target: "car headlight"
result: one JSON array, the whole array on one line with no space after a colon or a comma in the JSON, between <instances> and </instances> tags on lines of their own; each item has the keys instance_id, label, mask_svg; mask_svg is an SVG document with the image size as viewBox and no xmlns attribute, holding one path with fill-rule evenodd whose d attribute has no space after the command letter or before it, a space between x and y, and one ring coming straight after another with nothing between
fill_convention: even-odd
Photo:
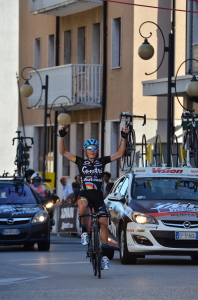
<instances>
[{"instance_id":1,"label":"car headlight","mask_svg":"<svg viewBox=\"0 0 198 300\"><path fill-rule=\"evenodd\" d=\"M149 215L136 212L134 212L133 214L132 212L132 217L133 221L139 224L145 224L149 223L150 224L158 224L158 221L153 217Z\"/></svg>"},{"instance_id":2,"label":"car headlight","mask_svg":"<svg viewBox=\"0 0 198 300\"><path fill-rule=\"evenodd\" d=\"M48 213L45 211L40 211L42 212L38 212L34 217L32 221L34 223L41 223L46 221L48 217Z\"/></svg>"},{"instance_id":3,"label":"car headlight","mask_svg":"<svg viewBox=\"0 0 198 300\"><path fill-rule=\"evenodd\" d=\"M53 202L50 202L46 204L46 208L48 208L48 209L52 207L54 205Z\"/></svg>"}]
</instances>

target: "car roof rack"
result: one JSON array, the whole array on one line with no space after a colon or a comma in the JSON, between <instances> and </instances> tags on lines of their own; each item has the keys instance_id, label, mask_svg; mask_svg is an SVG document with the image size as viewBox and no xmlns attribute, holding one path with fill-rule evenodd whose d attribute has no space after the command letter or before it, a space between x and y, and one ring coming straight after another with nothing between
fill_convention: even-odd
<instances>
[{"instance_id":1,"label":"car roof rack","mask_svg":"<svg viewBox=\"0 0 198 300\"><path fill-rule=\"evenodd\" d=\"M24 177L23 176L15 175L17 174L9 175L11 173L7 172L3 171L5 172L1 175L3 176L0 176L0 179L10 179L24 181Z\"/></svg>"},{"instance_id":2,"label":"car roof rack","mask_svg":"<svg viewBox=\"0 0 198 300\"><path fill-rule=\"evenodd\" d=\"M156 175L162 174L160 175L183 175L198 176L198 168L177 167L135 167L130 171L132 172L139 175L141 174L148 175L152 175L153 177L154 173Z\"/></svg>"}]
</instances>

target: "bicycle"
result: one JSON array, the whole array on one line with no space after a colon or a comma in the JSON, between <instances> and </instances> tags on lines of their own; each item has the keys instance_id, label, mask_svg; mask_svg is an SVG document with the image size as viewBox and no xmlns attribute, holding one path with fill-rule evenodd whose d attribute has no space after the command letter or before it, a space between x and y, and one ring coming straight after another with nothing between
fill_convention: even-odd
<instances>
[{"instance_id":1,"label":"bicycle","mask_svg":"<svg viewBox=\"0 0 198 300\"><path fill-rule=\"evenodd\" d=\"M16 166L17 164L17 171L19 176L21 176L22 172L22 169L24 165L26 170L27 162L27 147L26 142L24 146L24 141L27 141L25 140L30 139L31 141L31 145L35 144L34 143L33 138L29 137L23 137L19 134L21 134L21 131L16 131L16 132L18 135L18 137L13 138L12 143L13 146L16 139L17 141L18 139L18 143L17 148L15 161L14 162Z\"/></svg>"},{"instance_id":2,"label":"bicycle","mask_svg":"<svg viewBox=\"0 0 198 300\"><path fill-rule=\"evenodd\" d=\"M83 217L91 217L91 226L89 234L88 233L89 238L87 252L86 258L88 256L93 267L93 270L94 276L98 276L99 280L101 277L101 272L102 252L102 246L100 236L100 226L98 220L101 217L109 217L111 216L107 213L99 214L101 213L90 212L92 213L87 214L83 214L79 216L79 221Z\"/></svg>"},{"instance_id":3,"label":"bicycle","mask_svg":"<svg viewBox=\"0 0 198 300\"><path fill-rule=\"evenodd\" d=\"M130 169L132 168L134 161L135 158L136 144L135 130L133 128L133 118L143 118L143 122L142 126L144 126L146 123L146 115L142 116L134 115L128 113L130 112L121 112L119 119L120 119L119 123L121 123L123 117L125 117L125 126L127 126L129 131L128 130L128 135L126 144L125 153L123 157L121 159L121 170L122 172L125 168L126 167Z\"/></svg>"},{"instance_id":4,"label":"bicycle","mask_svg":"<svg viewBox=\"0 0 198 300\"><path fill-rule=\"evenodd\" d=\"M182 122L183 130L185 130L183 138L183 148L186 152L185 164L187 167L191 167L191 160L193 157L194 161L195 167L198 167L198 114L192 115L191 115L189 111L185 111L184 113L183 111L181 118L182 118Z\"/></svg>"},{"instance_id":5,"label":"bicycle","mask_svg":"<svg viewBox=\"0 0 198 300\"><path fill-rule=\"evenodd\" d=\"M173 135L172 139L171 140L171 163L172 167L176 167L180 166L179 155L179 147L178 140L176 135Z\"/></svg>"}]
</instances>

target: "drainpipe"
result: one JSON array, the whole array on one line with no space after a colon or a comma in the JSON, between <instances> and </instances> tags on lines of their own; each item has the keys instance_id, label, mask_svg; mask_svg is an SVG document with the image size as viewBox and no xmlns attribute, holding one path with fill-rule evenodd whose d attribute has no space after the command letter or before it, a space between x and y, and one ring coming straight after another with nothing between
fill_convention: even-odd
<instances>
[{"instance_id":1,"label":"drainpipe","mask_svg":"<svg viewBox=\"0 0 198 300\"><path fill-rule=\"evenodd\" d=\"M58 113L59 112L55 111L55 115L54 124L55 124L54 131L54 164L55 182L55 191L56 191L57 173L57 133L57 119ZM60 17L56 17L56 41L55 61L55 66L58 66L59 64L59 41L60 43L59 31L60 25L59 27Z\"/></svg>"},{"instance_id":2,"label":"drainpipe","mask_svg":"<svg viewBox=\"0 0 198 300\"><path fill-rule=\"evenodd\" d=\"M103 71L102 90L102 110L101 115L102 113L101 120L101 155L103 158L104 154L104 146L105 128L105 122L106 104L107 85L107 3L108 5L107 1L104 1L103 4Z\"/></svg>"},{"instance_id":3,"label":"drainpipe","mask_svg":"<svg viewBox=\"0 0 198 300\"><path fill-rule=\"evenodd\" d=\"M173 0L172 9L173 7L172 14L172 26L171 28L173 36L172 37L172 47L173 45L172 54L172 61L171 65L172 65L171 73L171 77L173 77L175 72L175 64L174 66L175 58L175 0ZM171 137L173 136L175 131L174 122L174 98L172 95L171 108L171 127L172 131L171 133Z\"/></svg>"}]
</instances>

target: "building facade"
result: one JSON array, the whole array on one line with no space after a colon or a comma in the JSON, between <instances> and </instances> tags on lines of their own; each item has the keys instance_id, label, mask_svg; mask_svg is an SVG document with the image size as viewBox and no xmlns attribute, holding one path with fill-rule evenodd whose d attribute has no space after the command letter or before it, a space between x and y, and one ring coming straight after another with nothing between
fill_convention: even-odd
<instances>
[{"instance_id":1,"label":"building facade","mask_svg":"<svg viewBox=\"0 0 198 300\"><path fill-rule=\"evenodd\" d=\"M168 10L136 6L139 1L130 1L122 4L97 0L81 1L45 0L20 0L20 26L19 71L30 66L38 71L44 84L47 76L49 77L48 92L48 111L50 115L47 119L47 140L46 172L56 172L56 182L57 192L60 193L59 178L65 175L70 183L78 173L75 165L67 161L57 153L57 145L58 141L57 132L57 116L65 107L72 118L69 133L66 137L66 144L69 152L83 156L83 142L88 138L97 138L101 144L101 153L107 155L116 152L119 145L121 128L125 123L119 123L119 116L122 111L127 111L135 115L146 115L148 121L143 128L141 119L135 120L134 127L136 134L136 164L141 166L141 151L142 135L145 134L148 143L154 143L157 133L161 136L165 159L166 159L167 125L167 70L168 60L166 56L160 69L149 76L145 74L156 70L163 54L164 48L162 38L159 31L155 25L148 23L143 25L141 31L144 36L152 35L149 41L156 50L152 60L142 61L138 55L138 48L143 43L143 39L139 32L140 25L148 20L158 24L163 31L166 45L168 44L168 36L174 20L175 24L174 53L174 70L187 58L187 53L196 53L196 48L189 37L190 32L196 21L190 19L193 15L171 9L187 10L188 6L184 2L155 0L151 4L156 7L162 6ZM32 69L25 69L23 74L26 79L32 77L30 83L35 90L29 99L23 97L23 112L26 135L34 137L35 142L30 152L30 166L37 170L42 171L44 137L43 133L45 98L45 89L40 97L42 90L42 84L36 71ZM182 142L181 115L183 109L175 99L174 104L174 123L175 133ZM119 162L114 162L106 167L114 180L120 175ZM189 106L184 88L179 93L181 103ZM181 69L180 75L186 76L186 69L185 64ZM141 5L147 5L147 1L142 1ZM20 76L20 86L24 81ZM23 125L20 118L19 129ZM34 110L27 107L37 106ZM163 80L163 87L159 86Z\"/></svg>"}]
</instances>

